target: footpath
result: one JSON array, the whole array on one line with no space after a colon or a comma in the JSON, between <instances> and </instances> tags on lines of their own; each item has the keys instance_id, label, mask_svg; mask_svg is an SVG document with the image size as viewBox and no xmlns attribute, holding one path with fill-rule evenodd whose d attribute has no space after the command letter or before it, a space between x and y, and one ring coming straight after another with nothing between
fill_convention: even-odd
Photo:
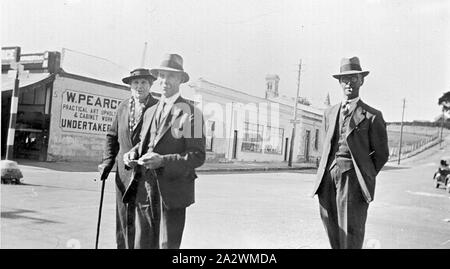
<instances>
[{"instance_id":1,"label":"footpath","mask_svg":"<svg viewBox=\"0 0 450 269\"><path fill-rule=\"evenodd\" d=\"M317 163L293 163L291 168L289 167L287 162L249 162L235 161L233 162L207 162L195 170L200 173L220 173L243 172L255 172L278 171L291 171L313 169L317 168ZM19 164L19 167L24 166L28 166L44 168L57 171L76 172L96 172L98 163L94 162L43 162L23 159L14 160Z\"/></svg>"},{"instance_id":2,"label":"footpath","mask_svg":"<svg viewBox=\"0 0 450 269\"><path fill-rule=\"evenodd\" d=\"M225 173L266 172L287 171L310 170L317 169L317 163L313 162L307 163L292 163L292 167L288 167L288 162L253 162L231 161L229 162L207 162L195 170L199 173ZM32 160L19 159L15 160L21 168L23 166L30 167L35 167L48 169L57 171L76 172L97 172L97 165L101 162L69 162L65 161L55 162L44 162ZM424 156L428 156L435 153L450 144L450 136L447 136L442 143L431 143L415 151L414 154L410 154L401 159L402 163L408 163ZM391 158L386 165L391 166L396 165L397 159Z\"/></svg>"}]
</instances>

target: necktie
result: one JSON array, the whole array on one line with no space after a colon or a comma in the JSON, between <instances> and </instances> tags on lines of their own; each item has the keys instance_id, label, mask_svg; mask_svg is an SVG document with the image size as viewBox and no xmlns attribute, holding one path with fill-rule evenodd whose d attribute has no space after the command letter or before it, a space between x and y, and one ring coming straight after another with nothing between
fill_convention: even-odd
<instances>
[{"instance_id":1,"label":"necktie","mask_svg":"<svg viewBox=\"0 0 450 269\"><path fill-rule=\"evenodd\" d=\"M167 103L163 102L163 105L160 111L157 121L157 126L159 127L161 122L162 116L164 113L164 111L166 104Z\"/></svg>"},{"instance_id":2,"label":"necktie","mask_svg":"<svg viewBox=\"0 0 450 269\"><path fill-rule=\"evenodd\" d=\"M342 105L342 113L344 117L348 116L349 112L349 110L350 106L348 101L345 101Z\"/></svg>"}]
</instances>

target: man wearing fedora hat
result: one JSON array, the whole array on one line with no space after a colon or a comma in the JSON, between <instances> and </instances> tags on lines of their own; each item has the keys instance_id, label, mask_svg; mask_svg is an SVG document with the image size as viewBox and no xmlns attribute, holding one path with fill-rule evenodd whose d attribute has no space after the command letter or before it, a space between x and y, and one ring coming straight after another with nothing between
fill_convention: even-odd
<instances>
[{"instance_id":1,"label":"man wearing fedora hat","mask_svg":"<svg viewBox=\"0 0 450 269\"><path fill-rule=\"evenodd\" d=\"M158 104L145 112L143 127L141 135L141 142L123 156L126 166L136 160L141 170L139 181L154 182L157 187L157 194L151 198L160 201L159 205L152 203L152 210L160 214L159 230L160 234L159 242L160 248L178 249L181 243L185 222L186 208L195 202L194 187L194 181L197 177L195 169L203 164L205 160L205 137L203 127L204 126L202 113L185 99L180 96L180 84L185 83L189 80L189 76L183 69L183 58L176 54L167 54L159 67L151 70L158 79L162 92L162 96Z\"/></svg>"},{"instance_id":2,"label":"man wearing fedora hat","mask_svg":"<svg viewBox=\"0 0 450 269\"><path fill-rule=\"evenodd\" d=\"M118 249L149 248L158 248L153 243L153 238L158 235L154 234L155 218L156 216L149 205L152 201L148 198L150 195L151 189L139 184L137 192L133 193L128 201L123 202L123 197L126 190L132 179L132 169L126 169L123 160L123 155L139 142L143 119L143 114L151 107L155 105L157 101L150 93L150 89L156 78L152 75L148 69L139 68L131 71L130 76L123 78L124 83L130 85L131 91L131 97L121 102L119 106L113 123L106 136L106 140L103 157L103 162L99 166L101 180L105 180L113 167L117 157L116 186L116 240Z\"/></svg>"},{"instance_id":3,"label":"man wearing fedora hat","mask_svg":"<svg viewBox=\"0 0 450 269\"><path fill-rule=\"evenodd\" d=\"M365 104L359 97L359 89L363 85L365 76L369 75L369 71L363 71L358 57L342 58L340 72L332 76L338 79L344 94L342 102L326 110L324 114L323 125L324 145L321 159L314 188L313 195L318 194L320 207L320 214L332 248L337 249L362 248L365 234L365 225L369 203L374 199L375 179L377 175L387 161L389 154L386 125L381 112Z\"/></svg>"}]
</instances>

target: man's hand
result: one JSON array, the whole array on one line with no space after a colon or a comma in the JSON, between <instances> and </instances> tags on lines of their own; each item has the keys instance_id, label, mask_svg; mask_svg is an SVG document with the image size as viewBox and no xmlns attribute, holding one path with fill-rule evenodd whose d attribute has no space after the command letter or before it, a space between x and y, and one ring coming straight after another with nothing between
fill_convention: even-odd
<instances>
[{"instance_id":1,"label":"man's hand","mask_svg":"<svg viewBox=\"0 0 450 269\"><path fill-rule=\"evenodd\" d=\"M144 154L138 161L138 165L139 164L147 168L148 169L154 169L158 168L162 166L163 159L161 155L157 153L151 152Z\"/></svg>"},{"instance_id":2,"label":"man's hand","mask_svg":"<svg viewBox=\"0 0 450 269\"><path fill-rule=\"evenodd\" d=\"M98 164L98 169L100 173L100 180L102 180L102 181L107 179L110 172L112 168L112 167L105 164L100 164L99 166Z\"/></svg>"},{"instance_id":3,"label":"man's hand","mask_svg":"<svg viewBox=\"0 0 450 269\"><path fill-rule=\"evenodd\" d=\"M124 154L123 159L125 165L131 168L134 168L137 164L137 159L136 161L137 155L135 152L128 152Z\"/></svg>"}]
</instances>

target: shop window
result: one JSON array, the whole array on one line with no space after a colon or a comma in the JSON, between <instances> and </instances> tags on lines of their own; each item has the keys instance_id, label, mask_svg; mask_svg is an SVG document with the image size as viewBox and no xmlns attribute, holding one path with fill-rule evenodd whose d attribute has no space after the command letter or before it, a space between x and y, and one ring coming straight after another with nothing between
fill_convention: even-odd
<instances>
[{"instance_id":1,"label":"shop window","mask_svg":"<svg viewBox=\"0 0 450 269\"><path fill-rule=\"evenodd\" d=\"M42 85L39 86L34 88L30 88L22 89L20 91L19 100L19 104L30 105L44 105L46 100L46 88L42 87L44 86Z\"/></svg>"},{"instance_id":2,"label":"shop window","mask_svg":"<svg viewBox=\"0 0 450 269\"><path fill-rule=\"evenodd\" d=\"M39 105L43 105L45 104L45 100L46 94L45 89L42 85L34 89L34 104Z\"/></svg>"},{"instance_id":3,"label":"shop window","mask_svg":"<svg viewBox=\"0 0 450 269\"><path fill-rule=\"evenodd\" d=\"M262 152L263 133L263 129L261 125L249 123L250 122L245 122L244 125L244 129L243 140L241 148L242 151L257 152Z\"/></svg>"},{"instance_id":4,"label":"shop window","mask_svg":"<svg viewBox=\"0 0 450 269\"><path fill-rule=\"evenodd\" d=\"M20 93L20 97L19 102L21 104L34 104L34 89L32 88L25 88L27 89L22 89Z\"/></svg>"},{"instance_id":5,"label":"shop window","mask_svg":"<svg viewBox=\"0 0 450 269\"><path fill-rule=\"evenodd\" d=\"M282 154L283 141L284 137L284 130L285 129L268 126L267 125L265 135L264 152L267 153L278 154Z\"/></svg>"},{"instance_id":6,"label":"shop window","mask_svg":"<svg viewBox=\"0 0 450 269\"><path fill-rule=\"evenodd\" d=\"M206 124L206 150L208 151L212 151L213 149L214 134L215 126L215 122L213 121L208 120Z\"/></svg>"}]
</instances>

